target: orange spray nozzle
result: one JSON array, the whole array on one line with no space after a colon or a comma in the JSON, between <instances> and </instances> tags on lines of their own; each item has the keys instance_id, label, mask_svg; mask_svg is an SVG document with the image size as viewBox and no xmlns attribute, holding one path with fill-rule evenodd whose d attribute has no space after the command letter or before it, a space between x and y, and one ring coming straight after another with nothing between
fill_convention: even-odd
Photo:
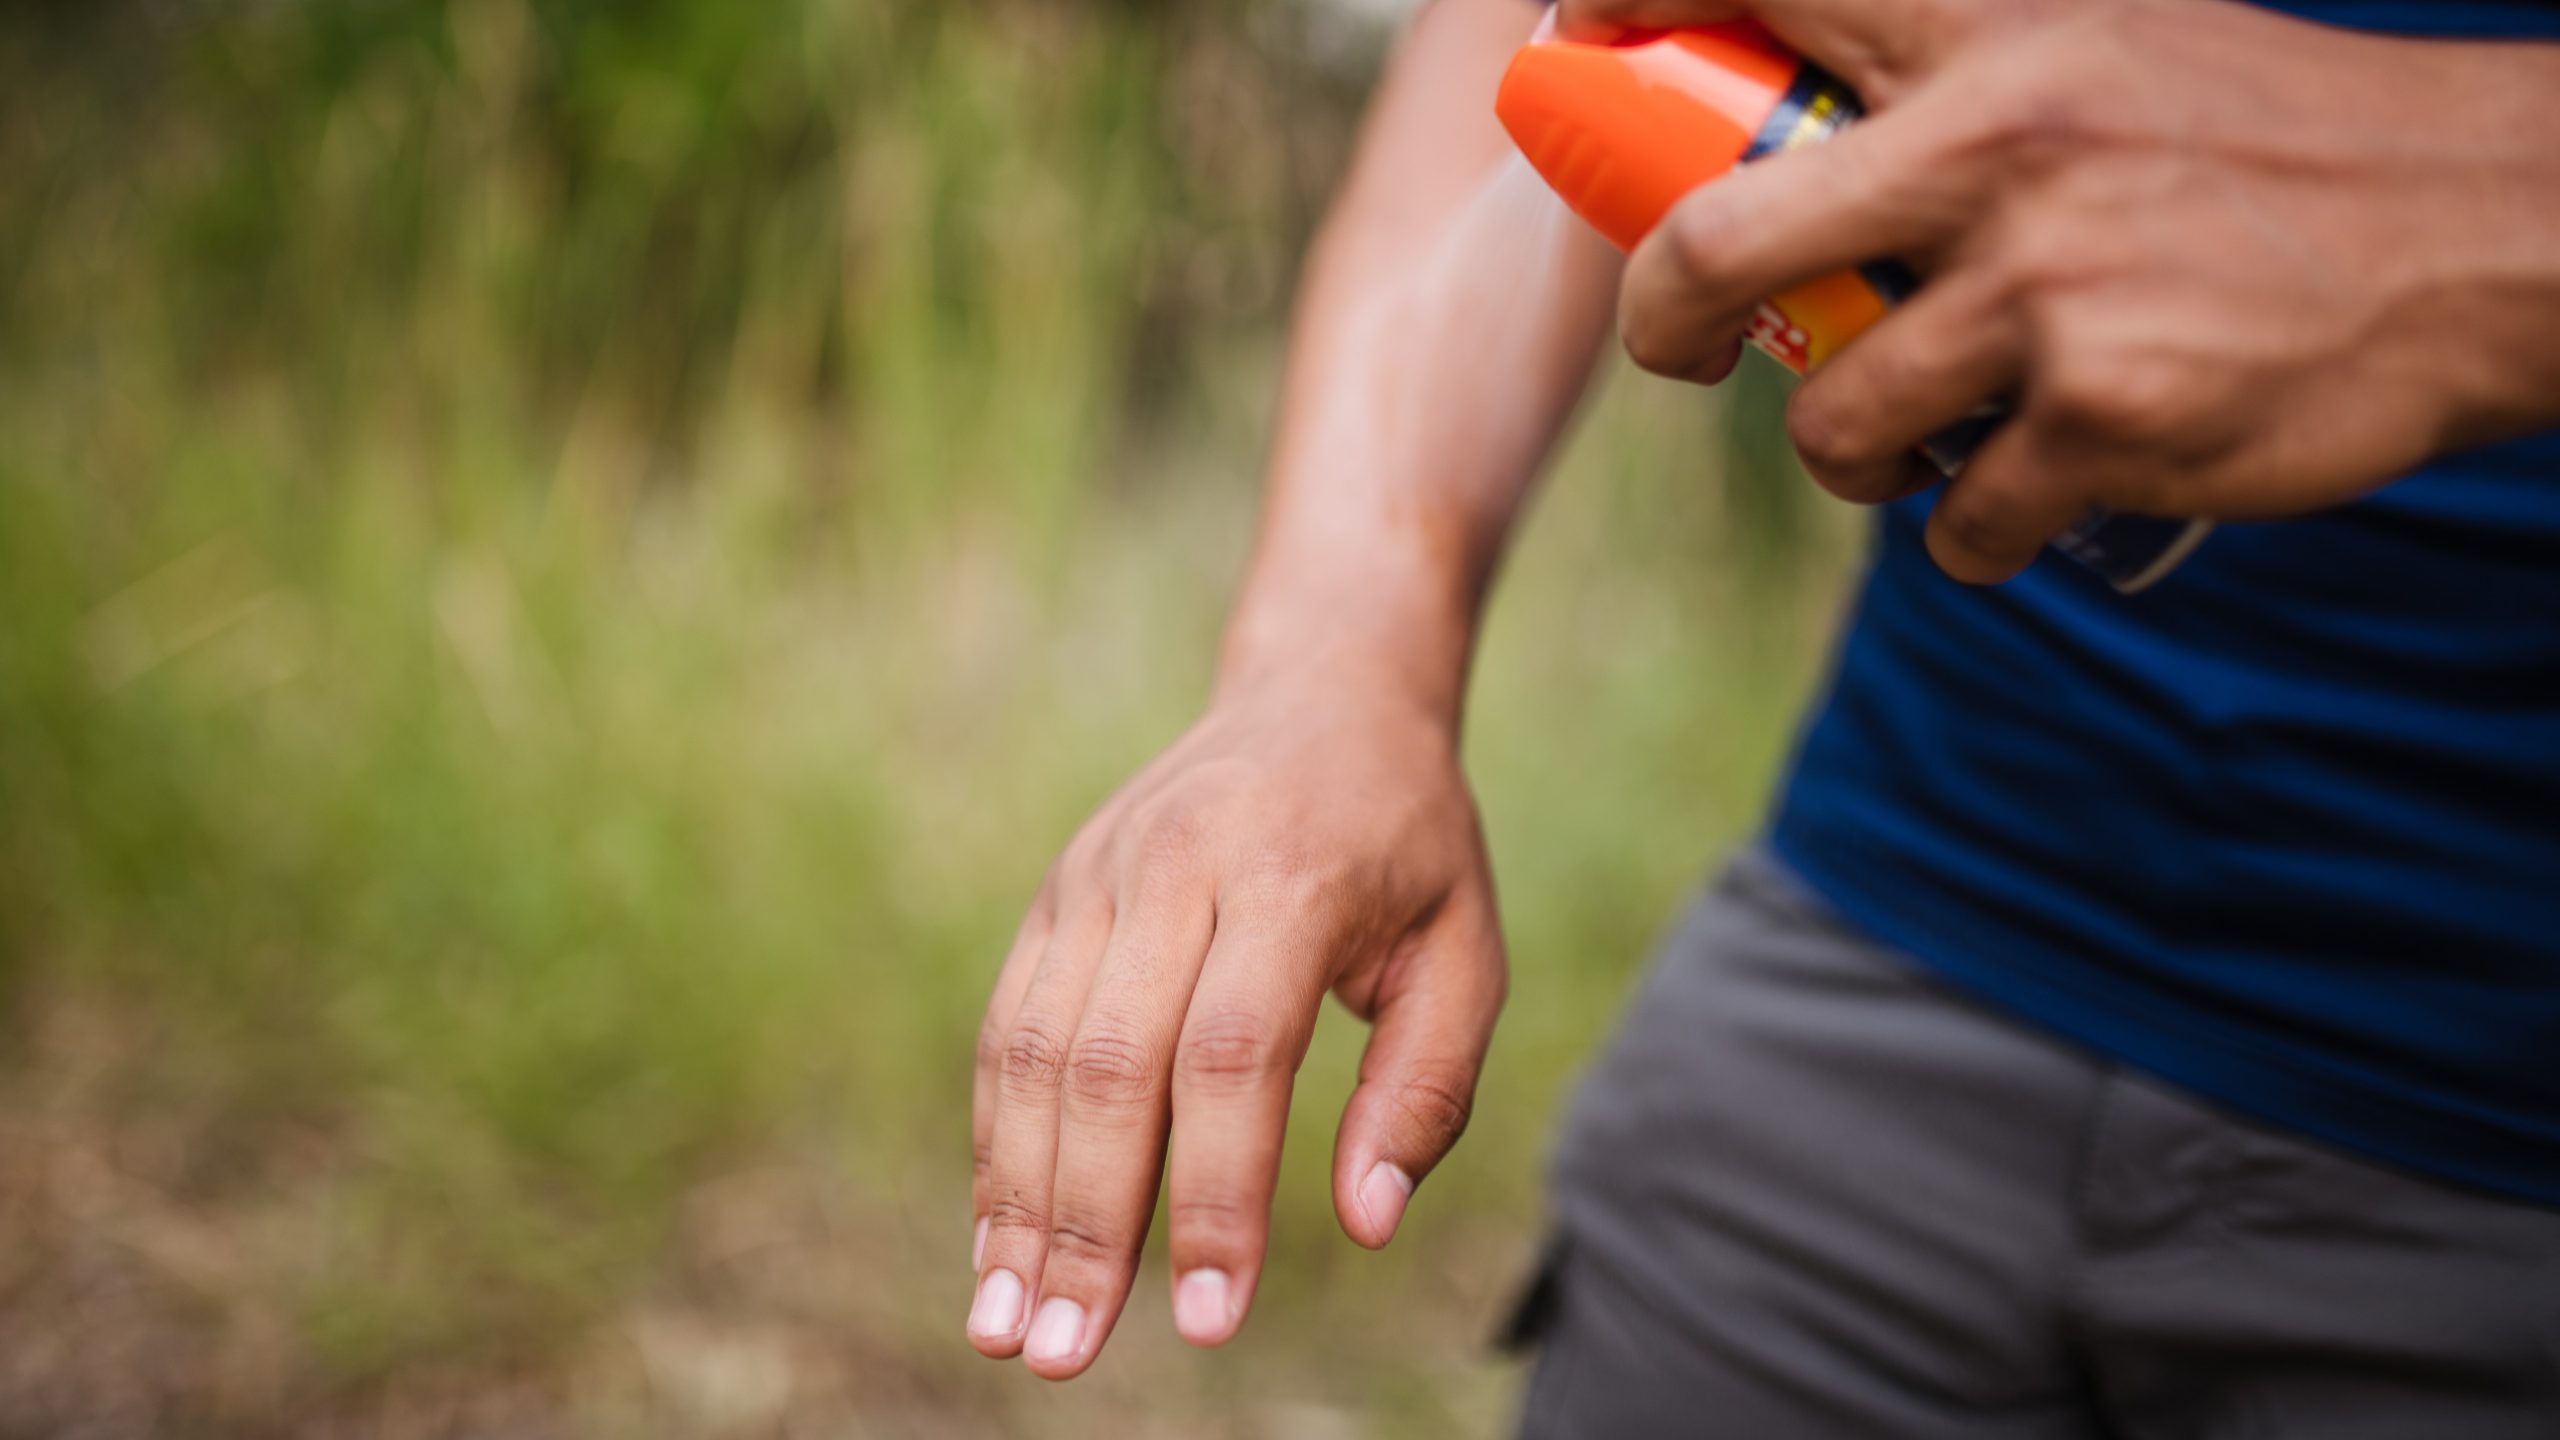
<instances>
[{"instance_id":1,"label":"orange spray nozzle","mask_svg":"<svg viewBox=\"0 0 2560 1440\"><path fill-rule=\"evenodd\" d=\"M1747 155L1794 82L1802 62L1754 22L1740 21L1669 32L1626 32L1598 40L1562 39L1549 21L1511 63L1497 97L1497 114L1522 153L1567 205L1622 249L1631 251L1683 195L1729 171Z\"/></svg>"}]
</instances>

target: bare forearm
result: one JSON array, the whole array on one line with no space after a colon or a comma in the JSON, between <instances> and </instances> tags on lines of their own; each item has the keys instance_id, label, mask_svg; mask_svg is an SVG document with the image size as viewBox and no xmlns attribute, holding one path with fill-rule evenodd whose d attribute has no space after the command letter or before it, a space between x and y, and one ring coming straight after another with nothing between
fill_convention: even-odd
<instances>
[{"instance_id":1,"label":"bare forearm","mask_svg":"<svg viewBox=\"0 0 2560 1440\"><path fill-rule=\"evenodd\" d=\"M1119 1320L1162 1182L1176 1328L1195 1345L1226 1344L1245 1320L1262 1272L1292 1083L1327 992L1375 1029L1334 1146L1333 1204L1348 1236L1375 1249L1399 1233L1408 1200L1460 1135L1505 991L1506 967L1481 827L1456 756L1456 719L1476 610L1529 481L1582 387L1612 307L1616 265L1543 205L1512 221L1501 191L1543 202L1533 177L1493 183L1506 151L1488 109L1505 58L1535 21L1531 0L1432 0L1393 67L1303 290L1263 532L1208 714L1101 806L1054 863L996 980L980 1036L972 1118L978 1285L967 1327L975 1347L1060 1379L1086 1369Z\"/></svg>"},{"instance_id":2,"label":"bare forearm","mask_svg":"<svg viewBox=\"0 0 2560 1440\"><path fill-rule=\"evenodd\" d=\"M1299 305L1261 540L1228 637L1222 689L1304 669L1351 670L1454 723L1481 598L1535 474L1583 388L1610 317L1618 264L1606 247L1556 210L1530 175L1502 173L1513 161L1490 111L1504 61L1536 21L1528 0L1440 0L1425 10L1390 68L1349 179L1310 262Z\"/></svg>"}]
</instances>

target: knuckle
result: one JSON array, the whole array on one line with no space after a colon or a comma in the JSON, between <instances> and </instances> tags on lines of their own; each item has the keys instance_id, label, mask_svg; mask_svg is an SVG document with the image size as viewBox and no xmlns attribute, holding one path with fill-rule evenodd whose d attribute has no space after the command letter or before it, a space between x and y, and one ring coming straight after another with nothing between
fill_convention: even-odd
<instances>
[{"instance_id":1,"label":"knuckle","mask_svg":"<svg viewBox=\"0 0 2560 1440\"><path fill-rule=\"evenodd\" d=\"M1980 286L1968 286L1947 297L1956 317L1942 312L1935 323L1904 333L1893 346L1878 350L1867 358L1877 374L1872 388L1879 394L1899 394L1914 391L1933 379L1972 369L1985 333L1999 327L2003 318L1994 302L1988 304Z\"/></svg>"},{"instance_id":2,"label":"knuckle","mask_svg":"<svg viewBox=\"0 0 2560 1440\"><path fill-rule=\"evenodd\" d=\"M1250 758L1230 754L1205 757L1192 763L1188 771L1194 793L1203 797L1217 797L1248 810L1255 808L1256 802L1275 785L1262 763Z\"/></svg>"},{"instance_id":3,"label":"knuckle","mask_svg":"<svg viewBox=\"0 0 2560 1440\"><path fill-rule=\"evenodd\" d=\"M1250 864L1252 883L1269 895L1275 906L1308 910L1324 905L1350 890L1356 867L1341 855L1323 853L1303 843L1282 840L1265 846Z\"/></svg>"},{"instance_id":4,"label":"knuckle","mask_svg":"<svg viewBox=\"0 0 2560 1440\"><path fill-rule=\"evenodd\" d=\"M2186 382L2175 366L2101 356L2058 364L2052 371L2043 397L2046 422L2068 435L2115 447L2155 445L2176 430L2187 409Z\"/></svg>"},{"instance_id":5,"label":"knuckle","mask_svg":"<svg viewBox=\"0 0 2560 1440\"><path fill-rule=\"evenodd\" d=\"M1238 877L1255 887L1276 890L1287 886L1317 863L1313 849L1285 829L1258 841L1242 858Z\"/></svg>"},{"instance_id":6,"label":"knuckle","mask_svg":"<svg viewBox=\"0 0 2560 1440\"><path fill-rule=\"evenodd\" d=\"M1053 904L1066 893L1087 884L1106 845L1107 826L1099 817L1081 827L1055 861L1044 883L1044 888L1053 898Z\"/></svg>"},{"instance_id":7,"label":"knuckle","mask_svg":"<svg viewBox=\"0 0 2560 1440\"><path fill-rule=\"evenodd\" d=\"M997 1186L991 1196L988 1211L990 1236L1044 1233L1049 1227L1049 1220L1044 1200L1019 1186Z\"/></svg>"},{"instance_id":8,"label":"knuckle","mask_svg":"<svg viewBox=\"0 0 2560 1440\"><path fill-rule=\"evenodd\" d=\"M2088 276L2092 268L2091 251L2082 238L2053 223L2009 224L1991 240L1989 267L2001 300L2008 305L2033 307L2076 289Z\"/></svg>"},{"instance_id":9,"label":"knuckle","mask_svg":"<svg viewBox=\"0 0 2560 1440\"><path fill-rule=\"evenodd\" d=\"M1680 378L1699 362L1694 326L1700 319L1752 298L1733 295L1735 258L1746 236L1718 196L1702 191L1676 207L1640 251L1620 297L1619 328L1622 345L1635 365L1654 373Z\"/></svg>"},{"instance_id":10,"label":"knuckle","mask_svg":"<svg viewBox=\"0 0 2560 1440\"><path fill-rule=\"evenodd\" d=\"M1312 915L1333 916L1356 906L1375 892L1379 878L1375 871L1345 855L1331 855L1303 861L1295 868L1292 894Z\"/></svg>"},{"instance_id":11,"label":"knuckle","mask_svg":"<svg viewBox=\"0 0 2560 1440\"><path fill-rule=\"evenodd\" d=\"M1226 1090L1254 1088L1288 1069L1279 1039L1260 1018L1243 1012L1219 1012L1195 1020L1183 1037L1176 1056L1177 1077L1185 1086Z\"/></svg>"},{"instance_id":12,"label":"knuckle","mask_svg":"<svg viewBox=\"0 0 2560 1440\"><path fill-rule=\"evenodd\" d=\"M1958 552L1975 557L1998 557L2009 548L2009 528L1997 518L2005 507L2001 497L1988 497L1978 491L1970 502L1959 503L1955 497L1964 489L1960 486L1936 510L1934 519L1945 541Z\"/></svg>"},{"instance_id":13,"label":"knuckle","mask_svg":"<svg viewBox=\"0 0 2560 1440\"><path fill-rule=\"evenodd\" d=\"M1924 192L1914 188L1912 175L1899 163L1863 145L1832 147L1823 151L1824 176L1822 190L1830 198L1891 196L1907 201ZM1718 239L1729 247L1738 247L1756 238L1761 232L1757 222L1746 227L1736 226L1729 234Z\"/></svg>"},{"instance_id":14,"label":"knuckle","mask_svg":"<svg viewBox=\"0 0 2560 1440\"><path fill-rule=\"evenodd\" d=\"M1786 421L1790 438L1808 468L1818 472L1840 472L1872 464L1879 459L1878 448L1852 413L1853 407L1837 398L1837 386L1819 386L1809 383L1797 391L1787 406Z\"/></svg>"},{"instance_id":15,"label":"knuckle","mask_svg":"<svg viewBox=\"0 0 2560 1440\"><path fill-rule=\"evenodd\" d=\"M1076 1038L1067 1058L1064 1082L1068 1096L1082 1105L1101 1110L1131 1109L1152 1101L1158 1089L1158 1067L1153 1049L1117 1024L1091 1026Z\"/></svg>"},{"instance_id":16,"label":"knuckle","mask_svg":"<svg viewBox=\"0 0 2560 1440\"><path fill-rule=\"evenodd\" d=\"M1259 1209L1238 1196L1223 1193L1176 1198L1168 1207L1169 1228L1181 1237L1185 1250L1195 1255L1207 1253L1236 1254L1252 1247L1262 1218Z\"/></svg>"},{"instance_id":17,"label":"knuckle","mask_svg":"<svg viewBox=\"0 0 2560 1440\"><path fill-rule=\"evenodd\" d=\"M1000 1064L1004 1083L1034 1093L1054 1091L1061 1081L1067 1063L1068 1043L1058 1029L1043 1020L1029 1019L1017 1023L1003 1041Z\"/></svg>"},{"instance_id":18,"label":"knuckle","mask_svg":"<svg viewBox=\"0 0 2560 1440\"><path fill-rule=\"evenodd\" d=\"M1975 75L1973 121L1965 149L1976 159L2008 167L2039 165L2086 142L2095 121L2083 85L2062 83L2054 67L2010 64Z\"/></svg>"},{"instance_id":19,"label":"knuckle","mask_svg":"<svg viewBox=\"0 0 2560 1440\"><path fill-rule=\"evenodd\" d=\"M1208 849L1209 829L1206 819L1190 806L1168 802L1151 804L1133 818L1132 860L1142 873L1158 873L1190 869Z\"/></svg>"},{"instance_id":20,"label":"knuckle","mask_svg":"<svg viewBox=\"0 0 2560 1440\"><path fill-rule=\"evenodd\" d=\"M1673 208L1663 225L1665 256L1682 282L1698 287L1713 287L1728 279L1730 262L1748 236L1732 206L1719 203L1722 197L1702 190Z\"/></svg>"},{"instance_id":21,"label":"knuckle","mask_svg":"<svg viewBox=\"0 0 2560 1440\"><path fill-rule=\"evenodd\" d=\"M1053 1260L1071 1265L1118 1262L1130 1247L1115 1228L1095 1216L1062 1210L1051 1222L1048 1229L1049 1251Z\"/></svg>"},{"instance_id":22,"label":"knuckle","mask_svg":"<svg viewBox=\"0 0 2560 1440\"><path fill-rule=\"evenodd\" d=\"M1642 370L1659 375L1676 376L1684 366L1684 357L1675 335L1661 323L1659 316L1649 307L1630 305L1622 311L1620 325L1621 344L1629 359Z\"/></svg>"},{"instance_id":23,"label":"knuckle","mask_svg":"<svg viewBox=\"0 0 2560 1440\"><path fill-rule=\"evenodd\" d=\"M1427 1143L1438 1149L1454 1143L1466 1130L1472 1114L1473 1077L1456 1066L1427 1067L1400 1081L1392 1093L1394 1105Z\"/></svg>"},{"instance_id":24,"label":"knuckle","mask_svg":"<svg viewBox=\"0 0 2560 1440\"><path fill-rule=\"evenodd\" d=\"M1221 1191L1176 1198L1169 1207L1169 1218L1175 1225L1198 1232L1217 1233L1244 1229L1259 1218L1258 1209L1236 1195Z\"/></svg>"},{"instance_id":25,"label":"knuckle","mask_svg":"<svg viewBox=\"0 0 2560 1440\"><path fill-rule=\"evenodd\" d=\"M2157 22L2155 5L2076 5L2055 7L2051 23L2037 27L2022 37L2039 50L2034 58L2044 62L2030 73L2030 78L2066 95L2088 102L2105 101L2107 83L2122 78L2124 47Z\"/></svg>"}]
</instances>

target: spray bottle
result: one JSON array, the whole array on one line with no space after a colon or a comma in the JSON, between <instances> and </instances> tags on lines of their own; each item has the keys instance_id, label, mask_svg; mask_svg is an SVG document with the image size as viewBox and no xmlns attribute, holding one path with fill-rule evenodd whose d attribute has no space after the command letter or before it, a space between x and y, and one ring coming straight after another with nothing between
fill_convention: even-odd
<instances>
[{"instance_id":1,"label":"spray bottle","mask_svg":"<svg viewBox=\"0 0 2560 1440\"><path fill-rule=\"evenodd\" d=\"M1511 64L1498 96L1497 113L1519 149L1566 204L1620 248L1631 252L1684 195L1741 164L1831 137L1865 113L1854 92L1747 20L1672 31L1632 31L1589 42L1559 37L1551 17ZM1799 375L1810 371L1917 289L1917 277L1902 263L1885 259L1807 283L1764 301L1748 332L1753 344ZM2142 590L2172 571L2210 531L2211 523L2092 511L2052 543L2126 594ZM1928 439L1921 453L1951 480L2008 413L1995 404Z\"/></svg>"}]
</instances>

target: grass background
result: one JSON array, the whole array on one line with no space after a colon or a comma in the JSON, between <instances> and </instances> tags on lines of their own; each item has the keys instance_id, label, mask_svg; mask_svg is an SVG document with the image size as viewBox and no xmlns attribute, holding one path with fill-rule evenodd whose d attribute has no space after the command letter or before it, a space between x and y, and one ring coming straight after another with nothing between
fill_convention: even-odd
<instances>
[{"instance_id":1,"label":"grass background","mask_svg":"<svg viewBox=\"0 0 2560 1440\"><path fill-rule=\"evenodd\" d=\"M1476 1126L1388 1255L1359 1253L1333 1227L1323 1170L1359 1036L1332 1016L1306 1068L1261 1309L1239 1345L1205 1358L1172 1341L1156 1270L1102 1368L1061 1392L965 1348L968 1041L1018 906L1081 814L1194 713L1249 528L1295 256L1338 169L1386 24L1335 2L592 0L130 1L17 7L0 30L0 1435L1426 1435L1498 1432L1515 1378L1483 1345L1534 1241L1542 1131L1655 932L1712 859L1750 829L1821 656L1849 541L1776 460L1768 376L1713 398L1620 375L1585 423L1497 602L1469 733L1518 971Z\"/></svg>"}]
</instances>

